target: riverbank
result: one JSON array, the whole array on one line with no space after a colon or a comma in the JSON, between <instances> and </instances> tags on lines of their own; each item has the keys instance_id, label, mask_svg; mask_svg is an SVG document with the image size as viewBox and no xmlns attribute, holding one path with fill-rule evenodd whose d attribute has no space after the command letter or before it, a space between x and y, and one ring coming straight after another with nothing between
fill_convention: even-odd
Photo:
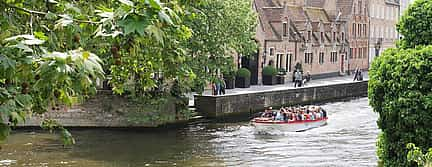
<instances>
[{"instance_id":1,"label":"riverbank","mask_svg":"<svg viewBox=\"0 0 432 167\"><path fill-rule=\"evenodd\" d=\"M297 104L326 102L343 99L366 96L367 92L367 82L368 78L366 73L365 81L357 82L352 82L352 76L346 76L329 78L317 80L313 80L303 87L299 88L294 88L292 83L288 83L284 85L264 86L253 86L250 88L239 88L227 90L225 95L216 96L212 96L209 90L205 91L203 95L190 96L189 105L194 107L199 114L198 116L193 116L176 119L174 115L175 107L175 103L169 102L161 106L160 112L149 110L148 106L140 104L113 94L109 91L100 91L97 96L89 99L86 103L69 108L61 107L41 115L36 115L27 119L25 123L18 126L21 127L39 127L40 123L45 119L54 119L65 127L75 128L160 128L184 126L191 122L201 119L201 116L212 118L223 116L230 116L223 119L237 119L239 115L245 118L249 118L253 112L259 111L268 106L296 105Z\"/></svg>"},{"instance_id":2,"label":"riverbank","mask_svg":"<svg viewBox=\"0 0 432 167\"><path fill-rule=\"evenodd\" d=\"M313 80L303 87L298 88L294 88L293 84L289 83L284 85L264 86L254 86L244 89L238 88L230 90L224 95L213 96L208 91L201 95L195 95L194 104L198 112L205 117L214 118L243 114L247 114L251 115L257 111L261 111L266 107L272 106L275 107L327 102L343 99L357 97L367 97L368 77L367 72L364 77L365 81L353 81L352 76L348 76L336 77L318 80Z\"/></svg>"}]
</instances>

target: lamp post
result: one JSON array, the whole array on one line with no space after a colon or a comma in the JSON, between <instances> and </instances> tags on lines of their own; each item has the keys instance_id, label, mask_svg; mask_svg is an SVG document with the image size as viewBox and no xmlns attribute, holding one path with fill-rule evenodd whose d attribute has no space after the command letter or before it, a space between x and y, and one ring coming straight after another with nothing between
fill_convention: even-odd
<instances>
[{"instance_id":1,"label":"lamp post","mask_svg":"<svg viewBox=\"0 0 432 167\"><path fill-rule=\"evenodd\" d=\"M378 38L377 42L375 44L375 57L378 57L380 53L379 54L382 43L383 38Z\"/></svg>"}]
</instances>

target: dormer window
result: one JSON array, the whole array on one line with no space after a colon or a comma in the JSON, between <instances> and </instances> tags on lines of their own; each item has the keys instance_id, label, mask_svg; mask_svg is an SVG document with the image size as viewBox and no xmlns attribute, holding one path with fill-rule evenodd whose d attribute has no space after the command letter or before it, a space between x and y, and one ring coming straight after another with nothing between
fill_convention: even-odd
<instances>
[{"instance_id":1,"label":"dormer window","mask_svg":"<svg viewBox=\"0 0 432 167\"><path fill-rule=\"evenodd\" d=\"M324 42L324 32L321 32L321 42L325 43Z\"/></svg>"},{"instance_id":2,"label":"dormer window","mask_svg":"<svg viewBox=\"0 0 432 167\"><path fill-rule=\"evenodd\" d=\"M333 32L333 40L335 43L336 39L336 32Z\"/></svg>"},{"instance_id":3,"label":"dormer window","mask_svg":"<svg viewBox=\"0 0 432 167\"><path fill-rule=\"evenodd\" d=\"M269 56L274 56L274 48L269 48Z\"/></svg>"},{"instance_id":4,"label":"dormer window","mask_svg":"<svg viewBox=\"0 0 432 167\"><path fill-rule=\"evenodd\" d=\"M287 27L287 23L285 21L283 24L283 37L287 37L288 35Z\"/></svg>"}]
</instances>

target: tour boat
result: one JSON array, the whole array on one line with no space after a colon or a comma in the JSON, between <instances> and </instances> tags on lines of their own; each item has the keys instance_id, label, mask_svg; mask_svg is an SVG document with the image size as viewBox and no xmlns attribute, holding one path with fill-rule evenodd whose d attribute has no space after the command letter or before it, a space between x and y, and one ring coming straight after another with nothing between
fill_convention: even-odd
<instances>
[{"instance_id":1,"label":"tour boat","mask_svg":"<svg viewBox=\"0 0 432 167\"><path fill-rule=\"evenodd\" d=\"M255 127L258 132L269 132L273 131L292 132L304 131L306 130L319 127L325 125L326 125L328 117L312 120L296 120L282 121L274 120L271 118L262 117L258 117L251 120L251 124Z\"/></svg>"}]
</instances>

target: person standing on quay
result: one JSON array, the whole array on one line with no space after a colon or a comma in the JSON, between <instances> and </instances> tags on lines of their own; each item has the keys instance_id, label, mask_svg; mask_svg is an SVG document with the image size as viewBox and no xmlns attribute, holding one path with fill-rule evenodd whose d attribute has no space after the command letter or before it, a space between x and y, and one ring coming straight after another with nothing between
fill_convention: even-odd
<instances>
[{"instance_id":1,"label":"person standing on quay","mask_svg":"<svg viewBox=\"0 0 432 167\"><path fill-rule=\"evenodd\" d=\"M302 77L302 73L301 75L300 71L297 70L295 73L295 80L294 87L301 87Z\"/></svg>"},{"instance_id":2,"label":"person standing on quay","mask_svg":"<svg viewBox=\"0 0 432 167\"><path fill-rule=\"evenodd\" d=\"M353 81L356 81L358 79L359 71L358 67L356 67Z\"/></svg>"},{"instance_id":3,"label":"person standing on quay","mask_svg":"<svg viewBox=\"0 0 432 167\"><path fill-rule=\"evenodd\" d=\"M218 78L219 88L218 95L224 95L225 93L226 84L224 79L223 76L219 76Z\"/></svg>"}]
</instances>

